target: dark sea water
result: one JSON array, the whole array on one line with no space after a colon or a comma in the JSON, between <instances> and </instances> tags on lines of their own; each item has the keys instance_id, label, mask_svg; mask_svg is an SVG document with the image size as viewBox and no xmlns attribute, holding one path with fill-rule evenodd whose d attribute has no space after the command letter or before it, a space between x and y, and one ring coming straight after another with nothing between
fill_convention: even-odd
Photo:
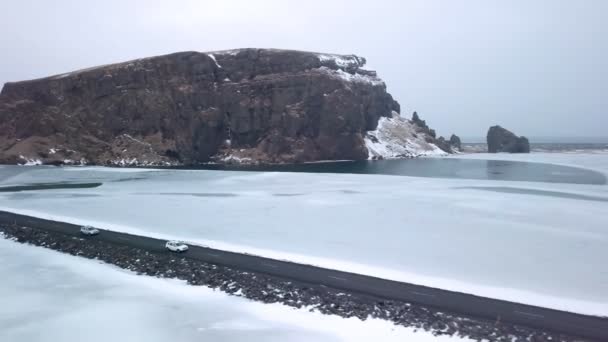
<instances>
[{"instance_id":1,"label":"dark sea water","mask_svg":"<svg viewBox=\"0 0 608 342\"><path fill-rule=\"evenodd\" d=\"M14 192L29 191L42 190L65 189L95 188L103 184L99 182L91 183L81 183L59 182L54 183L35 183L23 185L11 186L0 186L0 192Z\"/></svg>"},{"instance_id":2,"label":"dark sea water","mask_svg":"<svg viewBox=\"0 0 608 342\"><path fill-rule=\"evenodd\" d=\"M567 166L530 162L447 158L418 158L390 160L325 162L303 164L273 165L226 165L210 164L191 167L176 167L158 168L166 171L184 169L243 171L278 172L340 173L357 174L375 174L438 178L519 181L602 185L607 183L606 176L602 173L587 169ZM0 192L16 192L60 189L89 188L101 186L103 182L125 182L146 179L145 174L118 175L111 179L99 176L82 178L75 175L87 175L87 173L69 173L72 177L67 178L61 167L47 166L29 167L5 166L0 168ZM594 153L603 154L608 152L608 144L600 143L538 143L532 145L533 151L541 152ZM482 143L462 144L470 153L472 149L485 153L486 145ZM23 172L31 173L30 181L25 183L9 181Z\"/></svg>"}]
</instances>

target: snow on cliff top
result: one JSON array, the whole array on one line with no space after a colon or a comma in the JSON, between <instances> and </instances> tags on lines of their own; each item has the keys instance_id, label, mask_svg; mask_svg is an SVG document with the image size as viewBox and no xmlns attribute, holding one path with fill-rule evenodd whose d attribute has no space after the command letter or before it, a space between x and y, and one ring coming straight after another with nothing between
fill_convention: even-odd
<instances>
[{"instance_id":1,"label":"snow on cliff top","mask_svg":"<svg viewBox=\"0 0 608 342\"><path fill-rule=\"evenodd\" d=\"M375 76L364 75L358 74L352 74L344 71L340 69L336 70L323 66L317 69L318 70L332 77L337 78L349 82L369 83L372 85L385 85L383 80Z\"/></svg>"},{"instance_id":2,"label":"snow on cliff top","mask_svg":"<svg viewBox=\"0 0 608 342\"><path fill-rule=\"evenodd\" d=\"M365 66L365 59L354 55L347 55L327 54L319 53L317 55L321 63L331 61L333 61L338 67L343 68L355 67L356 68Z\"/></svg>"},{"instance_id":3,"label":"snow on cliff top","mask_svg":"<svg viewBox=\"0 0 608 342\"><path fill-rule=\"evenodd\" d=\"M204 52L200 51L184 51L161 55L145 57L121 62L104 64L75 70L63 73L40 78L6 83L17 83L44 80L57 80L78 75L83 73L105 68L115 68L130 67L135 65L139 62L156 58L169 56L178 54L191 53L197 53L206 54L215 61L216 65L218 65L214 55L230 55L234 56L243 51L253 49L251 48L242 48L240 49L235 49L211 51ZM261 50L279 52L283 51L288 52L298 52L311 55L317 57L322 65L326 65L334 63L340 69L346 70L347 69L353 70L360 69L366 64L366 59L355 55L344 55L328 53L324 53L305 51L276 49L268 48L266 49L256 49Z\"/></svg>"}]
</instances>

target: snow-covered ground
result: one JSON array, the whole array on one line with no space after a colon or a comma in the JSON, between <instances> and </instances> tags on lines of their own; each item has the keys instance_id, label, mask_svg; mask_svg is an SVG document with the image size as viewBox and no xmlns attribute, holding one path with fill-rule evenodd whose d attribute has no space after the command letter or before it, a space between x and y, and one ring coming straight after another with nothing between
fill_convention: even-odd
<instances>
[{"instance_id":1,"label":"snow-covered ground","mask_svg":"<svg viewBox=\"0 0 608 342\"><path fill-rule=\"evenodd\" d=\"M434 156L446 156L447 154L435 145L425 141L425 134L416 132L416 126L410 121L400 116L399 113L393 112L392 118L381 117L378 122L377 129L373 131L367 132L365 139L366 146L369 152L369 159L374 159L380 157L387 159L403 157Z\"/></svg>"},{"instance_id":2,"label":"snow-covered ground","mask_svg":"<svg viewBox=\"0 0 608 342\"><path fill-rule=\"evenodd\" d=\"M0 209L78 223L90 223L99 227L165 238L176 238L223 249L262 255L503 299L589 314L608 315L608 189L607 185L592 185L457 179L421 178L402 176L174 170L133 170L91 168L5 167L3 185L51 181L100 181L104 183L100 188L52 190L0 194ZM532 154L528 156L498 155L499 158L531 158L536 161L558 162L608 170L608 155L585 156Z\"/></svg>"},{"instance_id":3,"label":"snow-covered ground","mask_svg":"<svg viewBox=\"0 0 608 342\"><path fill-rule=\"evenodd\" d=\"M0 309L0 341L52 342L158 341L370 341L469 341L461 338L435 337L423 331L415 332L411 328L397 327L388 322L375 319L364 321L348 319L295 309L279 304L263 304L232 296L200 286L188 286L182 282L137 275L96 261L74 257L45 249L20 244L0 238L0 291L2 298Z\"/></svg>"}]
</instances>

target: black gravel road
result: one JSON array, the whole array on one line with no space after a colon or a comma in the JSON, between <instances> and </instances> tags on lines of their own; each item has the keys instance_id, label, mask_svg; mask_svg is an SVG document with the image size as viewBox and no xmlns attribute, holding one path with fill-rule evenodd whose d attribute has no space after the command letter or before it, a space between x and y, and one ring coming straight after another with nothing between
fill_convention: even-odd
<instances>
[{"instance_id":1,"label":"black gravel road","mask_svg":"<svg viewBox=\"0 0 608 342\"><path fill-rule=\"evenodd\" d=\"M49 233L98 246L122 246L131 248L130 253L124 250L120 260L103 258L99 252L88 257L96 257L142 273L160 276L172 276L170 269L167 274L151 270L149 265L144 268L127 266L135 261L124 261L134 250L143 251L151 258L170 256L172 262L179 260L183 263L196 263L217 272L217 266L242 274L260 275L268 285L278 279L283 284L289 284L291 296L298 297L292 287L297 283L300 290L320 289L331 294L330 298L349 297L353 310L335 309L335 304L329 304L328 312L347 316L376 317L394 319L377 313L379 304L402 303L410 309L412 305L428 308L426 315L433 315L432 322L441 322L440 317L448 317L451 313L466 320L479 319L478 327L486 326L483 334L479 336L470 332L465 333L453 331L449 333L469 336L478 339L500 340L499 335L507 333L514 337L537 337L530 340L547 341L556 340L575 341L578 337L593 340L608 341L608 318L595 317L449 291L313 266L191 245L188 251L177 255L166 250L164 246L166 241L152 238L104 230L99 235L85 237L79 233L80 226L0 211L0 231L22 242L32 243L86 257L86 251L76 251L55 238L49 238ZM221 285L226 292L233 293L237 291L237 287L246 288L242 281L235 281L233 285ZM297 302L285 304L299 307L312 304L301 298ZM198 281L188 278L189 283L209 285L210 281ZM441 328L433 329L440 334L451 329ZM276 301L285 302L283 292ZM372 309L364 309L362 305L372 305ZM362 302L357 303L356 298L367 298ZM400 309L399 318L407 313ZM356 314L357 310L371 313ZM248 299L255 292L250 289ZM32 230L47 232L42 235ZM265 298L252 298L268 302ZM25 228L34 229L21 232ZM137 263L143 258L137 257ZM264 289L264 297L268 295Z\"/></svg>"}]
</instances>

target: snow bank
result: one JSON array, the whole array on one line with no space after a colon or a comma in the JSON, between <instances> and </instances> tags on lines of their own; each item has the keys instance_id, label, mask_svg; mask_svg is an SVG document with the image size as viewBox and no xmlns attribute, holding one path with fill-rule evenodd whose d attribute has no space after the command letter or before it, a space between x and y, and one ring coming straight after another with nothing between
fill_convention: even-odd
<instances>
[{"instance_id":1,"label":"snow bank","mask_svg":"<svg viewBox=\"0 0 608 342\"><path fill-rule=\"evenodd\" d=\"M375 159L381 157L385 159L407 157L430 156L446 156L447 153L438 148L436 145L426 142L424 133L416 133L415 125L394 111L391 118L382 117L379 119L377 129L374 131L367 132L365 139L366 146L369 152L369 159Z\"/></svg>"},{"instance_id":2,"label":"snow bank","mask_svg":"<svg viewBox=\"0 0 608 342\"><path fill-rule=\"evenodd\" d=\"M278 260L288 261L355 273L369 275L381 278L417 284L465 293L478 295L484 297L500 299L566 311L602 316L608 316L608 303L594 302L552 296L518 289L488 286L464 282L453 279L434 277L375 266L340 260L259 248L185 236L179 233L163 234L155 233L130 226L111 224L104 222L45 213L24 209L16 209L0 207L0 210L56 221L65 222L80 225L91 225L98 228L164 240L176 240L183 241L191 245L203 246L226 251L256 255Z\"/></svg>"},{"instance_id":3,"label":"snow bank","mask_svg":"<svg viewBox=\"0 0 608 342\"><path fill-rule=\"evenodd\" d=\"M0 341L79 341L104 342L114 340L142 340L154 342L171 340L188 341L216 340L229 341L253 340L318 341L368 341L374 339L385 341L470 341L454 337L435 337L423 331L414 333L413 329L395 326L389 322L376 319L361 321L355 318L346 319L336 316L327 316L301 309L295 309L279 304L263 304L198 286L188 286L184 282L136 275L130 272L92 260L74 257L47 249L18 244L0 238L0 272L4 280L0 285L0 291L3 295L3 304L0 308L0 317L8 318L0 321ZM83 325L88 329L73 329Z\"/></svg>"}]
</instances>

